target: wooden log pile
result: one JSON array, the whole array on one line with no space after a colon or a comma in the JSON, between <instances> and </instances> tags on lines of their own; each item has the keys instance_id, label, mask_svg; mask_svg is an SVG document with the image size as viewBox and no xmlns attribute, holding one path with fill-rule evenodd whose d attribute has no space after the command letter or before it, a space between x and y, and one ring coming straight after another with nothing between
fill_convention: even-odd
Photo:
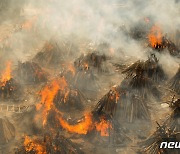
<instances>
[{"instance_id":1,"label":"wooden log pile","mask_svg":"<svg viewBox=\"0 0 180 154\"><path fill-rule=\"evenodd\" d=\"M105 114L109 116L109 117L113 117L114 116L117 109L117 104L119 100L119 94L117 90L116 92L116 87L113 87L108 93L101 98L95 107L93 111L94 114L100 115Z\"/></svg>"},{"instance_id":2,"label":"wooden log pile","mask_svg":"<svg viewBox=\"0 0 180 154\"><path fill-rule=\"evenodd\" d=\"M126 134L126 131L119 122L119 118L117 112L119 112L117 109L118 106L120 102L119 101L120 93L119 95L118 87L114 86L107 94L102 97L94 108L92 112L93 116L96 121L100 119L102 116L106 118L106 120L110 121L112 125L110 130L109 137L110 141L112 144L117 146L122 145L128 143L132 141Z\"/></svg>"},{"instance_id":3,"label":"wooden log pile","mask_svg":"<svg viewBox=\"0 0 180 154\"><path fill-rule=\"evenodd\" d=\"M28 61L23 63L19 62L18 65L16 72L17 78L21 81L26 84L35 84L47 81L47 74L37 63L33 62L30 62Z\"/></svg>"},{"instance_id":4,"label":"wooden log pile","mask_svg":"<svg viewBox=\"0 0 180 154\"><path fill-rule=\"evenodd\" d=\"M160 66L158 65L158 61L154 54L152 54L147 61L144 62L138 61L127 68L122 72L127 75L125 79L122 82L118 89L119 89L120 97L120 102L118 106L118 111L119 117L129 122L133 122L138 119L151 120L150 115L148 102L153 98L159 101L161 97L161 93L158 88L159 82L161 80L165 80L166 76L164 72Z\"/></svg>"},{"instance_id":5,"label":"wooden log pile","mask_svg":"<svg viewBox=\"0 0 180 154\"><path fill-rule=\"evenodd\" d=\"M160 64L159 66L159 61L155 55L156 54L151 54L146 61L138 61L128 67L123 71L122 72L123 74L127 74L127 77L137 77L135 76L141 77L146 79L143 80L148 79L149 79L156 83L158 83L167 79L167 76L161 66Z\"/></svg>"},{"instance_id":6,"label":"wooden log pile","mask_svg":"<svg viewBox=\"0 0 180 154\"><path fill-rule=\"evenodd\" d=\"M75 60L74 64L76 68L80 70L95 69L99 72L103 72L103 63L108 59L104 54L100 54L97 52L92 52L86 55L82 55L77 59Z\"/></svg>"},{"instance_id":7,"label":"wooden log pile","mask_svg":"<svg viewBox=\"0 0 180 154\"><path fill-rule=\"evenodd\" d=\"M121 105L119 105L118 109L119 113L118 114L121 119L131 123L136 121L137 119L141 120L145 120L150 121L151 119L150 113L149 109L150 109L146 100L137 95L131 94L129 93L125 93L127 94L121 95Z\"/></svg>"},{"instance_id":8,"label":"wooden log pile","mask_svg":"<svg viewBox=\"0 0 180 154\"><path fill-rule=\"evenodd\" d=\"M141 153L144 154L144 153L149 154L158 154L156 153L163 154L178 154L178 150L180 149L170 149L166 148L160 149L160 146L161 142L171 142L171 141L175 142L179 142L180 140L180 139L179 132L176 132L170 129L166 126L165 125L161 125L157 123L158 125L157 129L149 138L144 141L140 143L140 147L144 150L141 150Z\"/></svg>"},{"instance_id":9,"label":"wooden log pile","mask_svg":"<svg viewBox=\"0 0 180 154\"><path fill-rule=\"evenodd\" d=\"M82 110L84 107L84 103L88 102L87 101L84 95L77 89L71 88L70 88L63 90L59 90L55 98L54 97L54 102L57 108L59 108L61 110L73 110L71 109Z\"/></svg>"},{"instance_id":10,"label":"wooden log pile","mask_svg":"<svg viewBox=\"0 0 180 154\"><path fill-rule=\"evenodd\" d=\"M54 41L51 40L51 41L45 43L45 44L41 50L41 51L38 52L33 59L33 61L38 63L39 64L43 66L53 67L57 67L64 59L64 55L65 55L63 51L63 49L61 49L58 43Z\"/></svg>"}]
</instances>

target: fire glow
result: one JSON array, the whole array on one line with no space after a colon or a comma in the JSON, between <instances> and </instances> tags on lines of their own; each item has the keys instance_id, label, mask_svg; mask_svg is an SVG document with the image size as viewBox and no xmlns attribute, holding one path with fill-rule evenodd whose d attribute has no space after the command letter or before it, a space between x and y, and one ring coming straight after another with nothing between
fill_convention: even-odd
<instances>
[{"instance_id":1,"label":"fire glow","mask_svg":"<svg viewBox=\"0 0 180 154\"><path fill-rule=\"evenodd\" d=\"M6 69L2 72L1 81L1 82L4 86L8 80L9 81L11 78L11 74L12 70L11 69L12 64L9 60L6 64Z\"/></svg>"},{"instance_id":2,"label":"fire glow","mask_svg":"<svg viewBox=\"0 0 180 154\"><path fill-rule=\"evenodd\" d=\"M112 129L112 127L111 123L107 121L103 118L100 119L100 122L95 122L94 123L92 114L88 114L87 112L84 116L84 120L83 120L77 124L73 125L68 124L61 116L59 119L59 121L62 127L66 130L71 133L74 133L86 135L89 132L93 130L95 130L99 132L100 132L101 137L102 136L109 136L109 134L108 130L111 129Z\"/></svg>"},{"instance_id":3,"label":"fire glow","mask_svg":"<svg viewBox=\"0 0 180 154\"><path fill-rule=\"evenodd\" d=\"M162 32L160 27L156 25L154 25L151 29L151 30L148 36L149 40L150 43L153 48L156 48L157 45L161 45L162 43Z\"/></svg>"},{"instance_id":4,"label":"fire glow","mask_svg":"<svg viewBox=\"0 0 180 154\"><path fill-rule=\"evenodd\" d=\"M47 117L49 113L49 111L54 109L55 111L55 107L53 102L56 95L58 91L59 90L63 90L67 87L67 83L65 79L65 77L64 79L63 77L58 80L53 80L50 84L50 85L45 86L45 87L40 93L41 97L41 101L40 103L36 105L36 109L38 110L42 109L42 111L43 125L44 127L47 122Z\"/></svg>"},{"instance_id":5,"label":"fire glow","mask_svg":"<svg viewBox=\"0 0 180 154\"><path fill-rule=\"evenodd\" d=\"M26 152L35 151L36 153L37 154L46 154L46 147L39 143L33 139L29 138L31 137L25 136L24 143L24 145Z\"/></svg>"}]
</instances>

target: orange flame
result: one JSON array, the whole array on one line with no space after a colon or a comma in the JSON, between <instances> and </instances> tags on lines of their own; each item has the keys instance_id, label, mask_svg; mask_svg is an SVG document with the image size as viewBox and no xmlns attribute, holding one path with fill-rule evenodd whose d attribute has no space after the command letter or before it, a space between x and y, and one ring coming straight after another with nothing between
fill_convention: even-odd
<instances>
[{"instance_id":1,"label":"orange flame","mask_svg":"<svg viewBox=\"0 0 180 154\"><path fill-rule=\"evenodd\" d=\"M112 127L111 123L107 121L103 118L102 117L100 122L97 122L93 123L93 121L92 114L88 113L90 114L85 114L85 116L84 120L79 123L75 125L71 125L66 122L61 116L59 119L59 123L60 121L61 126L69 132L71 133L84 134L84 135L88 133L90 131L94 129L95 129L100 132L101 136L109 136L108 130L112 128Z\"/></svg>"},{"instance_id":2,"label":"orange flame","mask_svg":"<svg viewBox=\"0 0 180 154\"><path fill-rule=\"evenodd\" d=\"M11 79L11 74L12 70L11 69L12 64L9 60L9 62L7 62L6 67L7 68L3 71L1 79L2 84L5 85L7 81Z\"/></svg>"},{"instance_id":3,"label":"orange flame","mask_svg":"<svg viewBox=\"0 0 180 154\"><path fill-rule=\"evenodd\" d=\"M64 121L62 117L59 118L59 121L62 127L68 131L68 132L80 134L87 134L89 130L90 131L92 128L92 123L93 125L92 120L92 115L90 114L85 114L85 119L79 123L75 125L72 125L68 124L65 120Z\"/></svg>"},{"instance_id":4,"label":"orange flame","mask_svg":"<svg viewBox=\"0 0 180 154\"><path fill-rule=\"evenodd\" d=\"M96 130L100 132L101 136L109 136L109 131L108 133L109 128L112 129L112 127L111 123L107 121L103 118L100 119L102 120L98 123L95 123Z\"/></svg>"},{"instance_id":5,"label":"orange flame","mask_svg":"<svg viewBox=\"0 0 180 154\"><path fill-rule=\"evenodd\" d=\"M35 149L36 154L46 154L46 147L34 140L27 136L25 136L24 143L24 145L26 152L29 152L33 150L34 151Z\"/></svg>"},{"instance_id":6,"label":"orange flame","mask_svg":"<svg viewBox=\"0 0 180 154\"><path fill-rule=\"evenodd\" d=\"M149 41L152 47L156 47L159 43L159 46L162 42L162 32L160 27L155 25L151 28L150 34L148 35Z\"/></svg>"},{"instance_id":7,"label":"orange flame","mask_svg":"<svg viewBox=\"0 0 180 154\"><path fill-rule=\"evenodd\" d=\"M41 98L41 103L40 103L36 105L36 109L39 110L42 108L42 104L43 106L43 110L42 115L43 121L43 125L44 127L47 122L47 117L49 113L49 112L51 109L55 109L54 103L53 102L56 95L58 91L59 90L63 90L67 87L67 83L64 77L60 78L62 79L57 80L53 80L51 84L47 86L40 92Z\"/></svg>"}]
</instances>

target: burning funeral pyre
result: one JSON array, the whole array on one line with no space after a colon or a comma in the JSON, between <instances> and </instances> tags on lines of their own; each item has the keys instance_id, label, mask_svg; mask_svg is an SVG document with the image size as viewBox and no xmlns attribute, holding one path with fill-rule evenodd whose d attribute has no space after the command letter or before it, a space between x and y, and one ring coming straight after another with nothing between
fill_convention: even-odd
<instances>
[{"instance_id":1,"label":"burning funeral pyre","mask_svg":"<svg viewBox=\"0 0 180 154\"><path fill-rule=\"evenodd\" d=\"M65 57L63 57L67 54L63 54L64 52L64 48L61 48L58 43L51 40L48 42L46 42L41 51L38 52L33 59L34 62L36 62L42 66L51 67L57 67L63 60L64 62Z\"/></svg>"},{"instance_id":2,"label":"burning funeral pyre","mask_svg":"<svg viewBox=\"0 0 180 154\"><path fill-rule=\"evenodd\" d=\"M91 70L95 69L99 72L101 72L105 71L105 68L102 67L105 65L103 65L106 60L107 62L108 57L107 59L107 56L99 54L98 52L94 52L90 53L86 55L81 55L74 63L75 67L79 69L80 70L86 70L91 69Z\"/></svg>"},{"instance_id":3,"label":"burning funeral pyre","mask_svg":"<svg viewBox=\"0 0 180 154\"><path fill-rule=\"evenodd\" d=\"M0 3L0 11L3 17L0 27L0 49L3 49L0 53L0 69L1 73L0 78L0 153L33 154L65 154L102 153L106 154L113 153L134 153L137 151L131 146L140 141L141 153L153 154L176 153L180 151L159 148L160 143L164 141L170 142L171 141L179 142L180 138L179 96L180 94L179 84L180 74L180 67L172 79L169 79L179 62L180 53L179 42L179 32L177 32L178 19L173 19L171 23L166 26L165 23L161 23L166 15L165 11L163 17L161 12L156 19L153 16L155 9L152 9L152 19L148 12L150 11L143 11L148 17L141 17L141 13L137 16L126 13L125 9L133 6L135 2L131 3L127 2L127 6L111 3L105 0L102 8L96 7L100 3L88 3L86 8L86 2L73 2L73 5L64 1L62 3L57 0L48 0L36 3L34 1L26 2L23 0L15 5L12 0L3 0ZM173 92L178 98L168 102L161 104L162 100L168 95L168 99L171 95L167 91ZM9 12L11 17L14 11L11 6L17 9L17 13L16 18L3 20L8 16L4 15ZM159 125L154 134L147 138L153 129L155 121L161 121L163 125ZM153 7L159 4L159 10L164 9L164 3L155 2ZM173 10L172 14L179 12L171 7L167 12ZM174 30L170 30L170 24L175 25ZM133 17L132 25L128 19ZM5 116L9 118L1 118L1 114ZM137 18L144 21L136 22ZM21 11L21 5L26 4ZM138 3L139 8L143 8L140 3ZM111 19L111 10L114 14ZM95 11L99 16L94 16ZM176 32L177 38L173 39ZM4 62L8 60L4 68ZM131 9L136 13L135 8ZM168 118L163 119L167 114ZM173 6L178 2L173 2ZM123 14L118 13L123 10ZM166 30L167 34L162 32ZM16 147L16 151L12 150ZM8 31L8 34L3 32ZM116 8L123 7L123 9Z\"/></svg>"},{"instance_id":4,"label":"burning funeral pyre","mask_svg":"<svg viewBox=\"0 0 180 154\"><path fill-rule=\"evenodd\" d=\"M120 101L118 108L120 115L121 118L127 120L128 122L132 122L137 119L151 120L150 119L149 103L148 102L153 98L157 100L160 100L161 96L161 92L159 91L158 86L161 83L166 80L166 76L163 70L159 64L157 59L155 55L151 54L147 61L138 61L133 64L121 72L128 75L127 76L122 82L118 89L120 96Z\"/></svg>"},{"instance_id":5,"label":"burning funeral pyre","mask_svg":"<svg viewBox=\"0 0 180 154\"><path fill-rule=\"evenodd\" d=\"M153 48L155 50L159 52L161 52L165 49L167 49L171 55L175 56L179 56L180 52L180 49L177 48L175 44L164 36L163 37L162 31L160 27L156 25L152 26L152 27L148 36L149 42L150 42L149 46Z\"/></svg>"},{"instance_id":6,"label":"burning funeral pyre","mask_svg":"<svg viewBox=\"0 0 180 154\"><path fill-rule=\"evenodd\" d=\"M61 154L59 153L66 154L70 154L68 153L75 154L82 154L85 152L82 152L78 146L79 145L74 144L71 140L67 139L63 136L58 133L54 136L53 138L51 134L45 134L43 138L34 137L32 138L28 136L25 136L24 140L24 144L23 147L16 150L15 154L22 154L26 153L33 154Z\"/></svg>"},{"instance_id":7,"label":"burning funeral pyre","mask_svg":"<svg viewBox=\"0 0 180 154\"><path fill-rule=\"evenodd\" d=\"M109 92L101 98L97 104L92 112L94 116L95 119L99 119L101 117L106 117L107 120L108 118L111 122L112 127L110 131L111 132L110 135L111 135L110 138L111 138L113 143L117 145L124 144L131 141L131 139L126 135L125 131L121 125L118 120L119 118L116 112L120 112L117 109L118 105L120 105L119 98L120 100L120 92L118 88L119 87L113 86Z\"/></svg>"},{"instance_id":8,"label":"burning funeral pyre","mask_svg":"<svg viewBox=\"0 0 180 154\"><path fill-rule=\"evenodd\" d=\"M1 99L5 99L18 97L18 96L20 93L20 88L21 90L20 86L15 80L12 76L12 72L11 68L12 70L11 65L12 65L11 62L7 62L5 70L1 73L0 89L0 95Z\"/></svg>"}]
</instances>

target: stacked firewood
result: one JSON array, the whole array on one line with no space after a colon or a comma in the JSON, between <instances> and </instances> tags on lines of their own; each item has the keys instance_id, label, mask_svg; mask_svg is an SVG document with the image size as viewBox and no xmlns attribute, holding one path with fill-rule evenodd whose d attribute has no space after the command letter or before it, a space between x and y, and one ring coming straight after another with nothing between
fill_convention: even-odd
<instances>
[{"instance_id":1,"label":"stacked firewood","mask_svg":"<svg viewBox=\"0 0 180 154\"><path fill-rule=\"evenodd\" d=\"M68 110L75 109L82 110L84 107L84 103L88 101L86 100L85 96L78 90L73 88L69 88L63 91L61 90L59 90L54 100L54 102L57 108L59 108L61 110Z\"/></svg>"},{"instance_id":2,"label":"stacked firewood","mask_svg":"<svg viewBox=\"0 0 180 154\"><path fill-rule=\"evenodd\" d=\"M161 143L164 142L178 142L180 141L179 134L180 132L176 132L172 130L166 126L164 125L160 125L157 123L158 125L157 130L146 140L140 143L140 145L142 148L141 153L144 154L144 153L149 154L158 154L156 153L163 154L167 154L165 153L172 154L178 154L178 150L180 149L171 149L165 148L161 149L160 146Z\"/></svg>"},{"instance_id":3,"label":"stacked firewood","mask_svg":"<svg viewBox=\"0 0 180 154\"><path fill-rule=\"evenodd\" d=\"M93 52L91 53L90 53L86 55L81 55L74 63L75 67L80 70L96 69L97 69L98 72L102 72L103 70L103 64L107 59L107 57L103 54L104 55L97 53L99 52Z\"/></svg>"},{"instance_id":4,"label":"stacked firewood","mask_svg":"<svg viewBox=\"0 0 180 154\"><path fill-rule=\"evenodd\" d=\"M158 88L159 83L163 82L163 80L166 80L166 76L163 70L159 64L157 59L155 55L153 53L148 59L147 61L138 61L133 64L127 68L121 73L123 73L127 75L125 79L122 82L118 89L119 89L120 97L120 102L118 106L118 108L120 116L121 117L129 122L133 122L137 119L141 119L150 120L150 115L148 102L153 98L159 101L161 97L161 93Z\"/></svg>"},{"instance_id":5,"label":"stacked firewood","mask_svg":"<svg viewBox=\"0 0 180 154\"><path fill-rule=\"evenodd\" d=\"M63 49L61 49L58 43L53 41L48 41L50 42L45 43L44 47L37 53L33 59L33 61L34 61L43 66L52 66L54 67L59 65L64 59Z\"/></svg>"},{"instance_id":6,"label":"stacked firewood","mask_svg":"<svg viewBox=\"0 0 180 154\"><path fill-rule=\"evenodd\" d=\"M33 84L43 82L47 80L47 74L37 63L33 62L30 62L28 61L23 63L19 62L18 65L18 67L16 71L17 77L19 80L27 84Z\"/></svg>"}]
</instances>

